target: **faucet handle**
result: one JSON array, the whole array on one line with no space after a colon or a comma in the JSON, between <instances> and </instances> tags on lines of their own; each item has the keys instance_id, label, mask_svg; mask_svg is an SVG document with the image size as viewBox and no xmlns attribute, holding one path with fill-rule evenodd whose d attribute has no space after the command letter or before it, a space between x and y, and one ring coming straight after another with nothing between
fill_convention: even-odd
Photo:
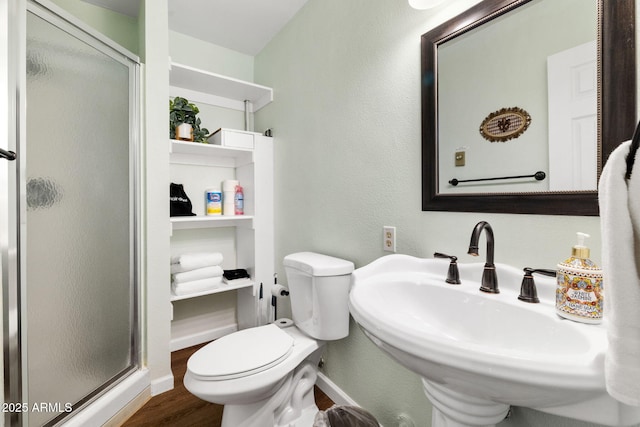
<instances>
[{"instance_id":1,"label":"faucet handle","mask_svg":"<svg viewBox=\"0 0 640 427\"><path fill-rule=\"evenodd\" d=\"M450 263L447 275L445 282L451 284L461 284L457 262L457 257L448 255L441 253L437 252L433 254L435 258L450 258Z\"/></svg>"},{"instance_id":2,"label":"faucet handle","mask_svg":"<svg viewBox=\"0 0 640 427\"><path fill-rule=\"evenodd\" d=\"M537 292L533 276L534 273L536 273L552 277L555 277L557 272L555 270L543 269L534 269L527 267L523 269L525 274L522 281L520 293L518 299L526 302L533 303L539 303L539 300L537 296Z\"/></svg>"}]
</instances>

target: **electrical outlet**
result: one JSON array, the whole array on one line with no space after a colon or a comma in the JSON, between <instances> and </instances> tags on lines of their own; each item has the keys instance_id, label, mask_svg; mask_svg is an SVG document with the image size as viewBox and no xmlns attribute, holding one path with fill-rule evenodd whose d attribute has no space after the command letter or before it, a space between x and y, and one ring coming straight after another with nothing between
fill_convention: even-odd
<instances>
[{"instance_id":1,"label":"electrical outlet","mask_svg":"<svg viewBox=\"0 0 640 427\"><path fill-rule=\"evenodd\" d=\"M466 158L465 151L458 151L456 152L455 153L455 166L457 167L461 166L465 166L466 161L465 156Z\"/></svg>"},{"instance_id":2,"label":"electrical outlet","mask_svg":"<svg viewBox=\"0 0 640 427\"><path fill-rule=\"evenodd\" d=\"M383 226L383 250L390 252L396 252L396 226Z\"/></svg>"}]
</instances>

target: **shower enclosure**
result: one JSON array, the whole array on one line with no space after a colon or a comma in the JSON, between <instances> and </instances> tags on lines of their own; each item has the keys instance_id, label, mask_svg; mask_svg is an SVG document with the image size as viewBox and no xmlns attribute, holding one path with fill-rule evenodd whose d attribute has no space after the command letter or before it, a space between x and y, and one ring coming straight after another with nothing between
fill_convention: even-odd
<instances>
[{"instance_id":1,"label":"shower enclosure","mask_svg":"<svg viewBox=\"0 0 640 427\"><path fill-rule=\"evenodd\" d=\"M21 425L30 426L54 425L66 421L139 368L139 329L137 221L138 58L89 30L84 29L49 2L13 0L0 2L0 80L4 86L0 91L0 132L0 271L2 280L5 426Z\"/></svg>"}]
</instances>

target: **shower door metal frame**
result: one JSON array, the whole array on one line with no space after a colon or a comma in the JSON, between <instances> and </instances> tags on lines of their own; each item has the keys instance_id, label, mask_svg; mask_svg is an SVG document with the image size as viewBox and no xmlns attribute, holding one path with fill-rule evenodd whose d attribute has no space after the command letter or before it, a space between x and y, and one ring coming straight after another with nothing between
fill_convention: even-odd
<instances>
[{"instance_id":1,"label":"shower door metal frame","mask_svg":"<svg viewBox=\"0 0 640 427\"><path fill-rule=\"evenodd\" d=\"M17 152L17 161L0 163L0 277L2 285L3 314L2 321L3 345L3 402L21 404L27 402L27 376L23 369L26 365L27 350L26 341L27 325L22 316L26 315L26 293L24 275L27 260L21 256L26 246L26 146L27 142L26 127L26 13L32 13L129 68L129 162L130 184L129 192L130 212L130 257L131 339L131 365L76 404L72 411L76 413L98 398L123 379L140 368L141 358L141 270L141 233L140 220L141 216L140 127L140 62L138 57L88 26L48 0L0 0L0 24L6 23L6 36L0 32L0 84L6 85L6 95L0 89L0 102L7 102L0 107L0 114L5 115L0 121L0 148ZM24 425L27 419L22 411L5 412L4 419L5 425ZM53 425L69 418L63 414L46 424Z\"/></svg>"},{"instance_id":2,"label":"shower door metal frame","mask_svg":"<svg viewBox=\"0 0 640 427\"><path fill-rule=\"evenodd\" d=\"M11 162L3 161L0 166L0 268L2 272L3 328L3 402L10 404L21 402L23 390L22 375L23 355L21 351L22 340L20 311L22 307L20 288L20 272L18 254L20 247L20 210L24 197L17 197L24 190L19 187L21 172L19 159ZM2 57L0 61L0 82L3 86L0 96L3 103L0 113L3 121L1 129L3 133L0 143L6 149L19 153L18 146L25 129L24 114L26 107L20 104L20 90L25 87L26 75L25 64L19 60L25 50L26 38L25 24L26 4L24 0L9 0L2 3L0 11L0 21L5 28L2 38ZM21 425L23 416L19 411L7 411L4 415L4 422L6 426Z\"/></svg>"},{"instance_id":3,"label":"shower door metal frame","mask_svg":"<svg viewBox=\"0 0 640 427\"><path fill-rule=\"evenodd\" d=\"M19 161L8 162L3 159L0 165L0 266L2 289L3 313L2 323L3 333L3 402L18 402L13 397L22 395L22 386L20 374L22 370L20 352L20 317L16 314L20 307L18 286L20 282L17 256L19 237L18 221L20 202L15 194L9 195L9 188L17 189L19 170ZM16 152L21 129L19 116L18 89L20 85L19 78L21 67L16 61L21 49L22 10L24 3L20 0L11 0L0 3L0 28L4 27L5 31L0 37L0 84L4 85L0 91L0 99L3 104L0 108L0 130L2 134L0 141L2 148ZM4 419L6 426L13 425L21 421L21 413L15 412L5 412Z\"/></svg>"}]
</instances>

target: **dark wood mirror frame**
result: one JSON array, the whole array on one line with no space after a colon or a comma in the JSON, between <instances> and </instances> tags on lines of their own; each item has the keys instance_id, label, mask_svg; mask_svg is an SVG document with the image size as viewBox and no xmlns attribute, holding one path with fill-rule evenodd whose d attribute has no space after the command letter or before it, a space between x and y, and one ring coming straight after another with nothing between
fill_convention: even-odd
<instances>
[{"instance_id":1,"label":"dark wood mirror frame","mask_svg":"<svg viewBox=\"0 0 640 427\"><path fill-rule=\"evenodd\" d=\"M424 34L421 39L422 51L422 211L478 212L565 215L598 216L598 191L568 192L451 194L438 194L437 134L437 80L436 59L438 44L455 34L472 29L532 0L485 0L465 12ZM598 176L610 153L621 143L632 138L636 125L636 76L635 31L635 0L599 0L598 52L599 60L599 110L598 114L600 151Z\"/></svg>"}]
</instances>

